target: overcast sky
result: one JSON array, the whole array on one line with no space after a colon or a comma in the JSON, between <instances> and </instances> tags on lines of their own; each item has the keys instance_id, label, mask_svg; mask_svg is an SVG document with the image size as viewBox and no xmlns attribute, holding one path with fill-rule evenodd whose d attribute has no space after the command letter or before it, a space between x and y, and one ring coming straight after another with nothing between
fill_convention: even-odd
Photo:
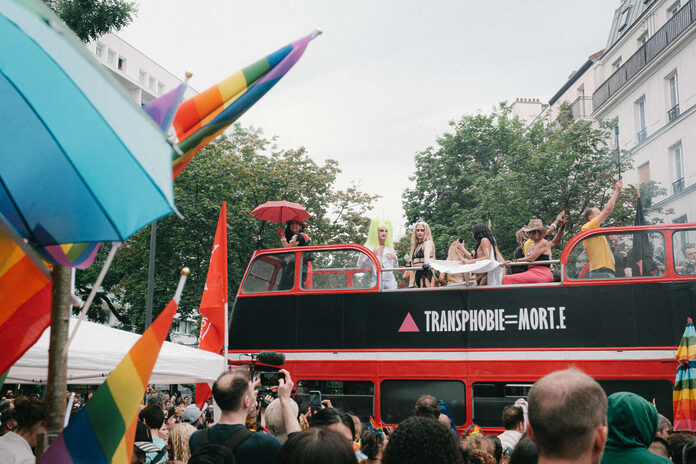
<instances>
[{"instance_id":1,"label":"overcast sky","mask_svg":"<svg viewBox=\"0 0 696 464\"><path fill-rule=\"evenodd\" d=\"M570 73L581 66L591 54L605 47L614 10L620 5L620 0L500 0L420 1L252 0L149 0L137 2L138 13L132 25L117 34L174 74L183 76L185 69L194 72L190 85L200 92L240 69L319 27L325 33L310 43L303 57L285 77L238 121L245 126L261 127L267 137L277 135L279 148L305 147L314 160L337 159L343 171L338 183L340 187L356 181L363 191L383 195L373 213L393 221L398 232L404 228L401 196L414 169L414 155L429 146L448 128L448 121L479 111L487 111L499 102L520 97L538 98L546 102L566 81Z\"/></svg>"}]
</instances>

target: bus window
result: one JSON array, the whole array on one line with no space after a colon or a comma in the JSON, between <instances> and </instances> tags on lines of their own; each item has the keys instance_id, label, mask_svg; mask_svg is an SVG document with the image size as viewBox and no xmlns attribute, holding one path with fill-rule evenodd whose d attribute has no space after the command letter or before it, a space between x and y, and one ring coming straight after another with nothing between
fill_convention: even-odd
<instances>
[{"instance_id":1,"label":"bus window","mask_svg":"<svg viewBox=\"0 0 696 464\"><path fill-rule=\"evenodd\" d=\"M396 424L413 415L414 406L419 397L425 394L433 395L438 399L446 402L453 416L456 425L464 425L466 421L466 399L465 384L457 380L386 380L381 383L380 393L381 397L380 404L381 418L384 423Z\"/></svg>"},{"instance_id":2,"label":"bus window","mask_svg":"<svg viewBox=\"0 0 696 464\"><path fill-rule=\"evenodd\" d=\"M296 400L300 408L300 413L305 413L309 406L308 395L310 391L319 391L322 395L322 399L329 399L334 407L353 413L359 417L362 422L368 422L370 417L374 415L374 386L373 382L368 381L304 380L297 381L297 391Z\"/></svg>"},{"instance_id":3,"label":"bus window","mask_svg":"<svg viewBox=\"0 0 696 464\"><path fill-rule=\"evenodd\" d=\"M595 279L618 278L659 277L665 273L665 254L664 237L662 233L658 231L598 234L584 239L571 250L566 267L566 277L570 279Z\"/></svg>"},{"instance_id":4,"label":"bus window","mask_svg":"<svg viewBox=\"0 0 696 464\"><path fill-rule=\"evenodd\" d=\"M680 231L673 233L673 253L675 270L677 274L685 276L691 276L696 275L696 229Z\"/></svg>"},{"instance_id":5,"label":"bus window","mask_svg":"<svg viewBox=\"0 0 696 464\"><path fill-rule=\"evenodd\" d=\"M526 398L529 390L533 384L499 382L477 382L472 385L473 405L473 422L482 427L502 427L502 411L505 406L514 404L515 401L520 398Z\"/></svg>"},{"instance_id":6,"label":"bus window","mask_svg":"<svg viewBox=\"0 0 696 464\"><path fill-rule=\"evenodd\" d=\"M279 253L277 254L265 254L258 257L254 260L250 266L242 287L243 293L253 293L277 291L288 290L292 289L294 281L295 253Z\"/></svg>"},{"instance_id":7,"label":"bus window","mask_svg":"<svg viewBox=\"0 0 696 464\"><path fill-rule=\"evenodd\" d=\"M307 290L369 289L376 285L375 275L376 271L374 264L368 255L356 249L338 249L334 250L305 252L303 256L303 272L302 287Z\"/></svg>"},{"instance_id":8,"label":"bus window","mask_svg":"<svg viewBox=\"0 0 696 464\"><path fill-rule=\"evenodd\" d=\"M659 413L665 416L671 421L673 420L673 384L667 380L598 380L598 382L606 392L607 396L622 391L634 393L642 397L651 403L654 403Z\"/></svg>"}]
</instances>

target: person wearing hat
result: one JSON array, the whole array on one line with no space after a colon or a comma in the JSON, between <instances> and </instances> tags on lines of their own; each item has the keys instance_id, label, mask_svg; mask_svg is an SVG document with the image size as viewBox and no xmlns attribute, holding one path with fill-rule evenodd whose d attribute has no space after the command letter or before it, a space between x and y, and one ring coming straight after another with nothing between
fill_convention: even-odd
<instances>
[{"instance_id":1,"label":"person wearing hat","mask_svg":"<svg viewBox=\"0 0 696 464\"><path fill-rule=\"evenodd\" d=\"M199 419L202 413L195 404L187 406L184 410L182 417L182 423L188 423L196 427L198 426Z\"/></svg>"},{"instance_id":2,"label":"person wearing hat","mask_svg":"<svg viewBox=\"0 0 696 464\"><path fill-rule=\"evenodd\" d=\"M551 259L551 247L549 242L545 238L547 230L540 219L532 219L527 226L522 229L533 242L524 258L514 259L505 263L507 267L512 262L527 262L532 263L538 261L547 261ZM542 264L538 265L530 265L527 271L515 274L508 274L503 277L503 284L545 283L554 281L553 274L551 273L549 264Z\"/></svg>"}]
</instances>

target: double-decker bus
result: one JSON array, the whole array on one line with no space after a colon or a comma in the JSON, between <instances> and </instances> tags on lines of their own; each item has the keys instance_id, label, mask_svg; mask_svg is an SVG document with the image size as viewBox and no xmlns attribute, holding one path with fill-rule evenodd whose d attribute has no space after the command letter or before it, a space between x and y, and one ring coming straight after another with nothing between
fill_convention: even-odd
<instances>
[{"instance_id":1,"label":"double-decker bus","mask_svg":"<svg viewBox=\"0 0 696 464\"><path fill-rule=\"evenodd\" d=\"M286 367L297 381L298 399L302 403L309 391L318 390L338 407L394 425L410 415L418 396L427 392L448 403L458 428L474 423L491 432L500 430L502 407L526 395L533 382L551 371L575 366L595 378L609 394L618 391L633 391L654 402L661 413L672 418L672 391L677 365L674 356L687 320L696 312L696 277L684 251L696 241L696 223L647 226L603 228L583 232L571 238L559 259L560 281L551 283L476 287L468 285L432 288L381 290L381 273L386 272L370 249L355 244L260 250L253 255L234 303L229 325L230 358L269 349L286 354ZM609 241L617 258L616 278L590 279L582 241L599 236ZM639 255L645 259L636 263L619 263ZM637 247L648 248L636 254Z\"/></svg>"}]
</instances>

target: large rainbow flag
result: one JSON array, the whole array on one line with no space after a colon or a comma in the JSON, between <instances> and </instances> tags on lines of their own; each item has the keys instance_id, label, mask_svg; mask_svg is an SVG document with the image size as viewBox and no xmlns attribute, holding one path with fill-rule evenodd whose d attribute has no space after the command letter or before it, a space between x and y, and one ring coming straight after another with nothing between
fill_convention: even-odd
<instances>
[{"instance_id":1,"label":"large rainbow flag","mask_svg":"<svg viewBox=\"0 0 696 464\"><path fill-rule=\"evenodd\" d=\"M310 41L322 33L319 29L280 49L236 73L198 95L182 103L177 112L173 124L179 142L178 147L182 154L173 161L173 174L175 178L180 174L196 153L213 140L263 96L284 76L301 57Z\"/></svg>"},{"instance_id":2,"label":"large rainbow flag","mask_svg":"<svg viewBox=\"0 0 696 464\"><path fill-rule=\"evenodd\" d=\"M686 327L676 355L676 360L680 363L677 369L675 384L673 394L674 426L675 431L696 431L696 331L692 319L688 317Z\"/></svg>"},{"instance_id":3,"label":"large rainbow flag","mask_svg":"<svg viewBox=\"0 0 696 464\"><path fill-rule=\"evenodd\" d=\"M178 307L178 297L175 297L139 339L124 358L96 391L91 400L79 412L41 457L41 463L60 464L71 464L130 463L139 408L162 344L168 333L174 316Z\"/></svg>"},{"instance_id":4,"label":"large rainbow flag","mask_svg":"<svg viewBox=\"0 0 696 464\"><path fill-rule=\"evenodd\" d=\"M0 227L0 340L2 340L2 349L0 349L0 374L5 373L22 355L29 348L37 341L50 322L51 283L49 278L41 272L14 241Z\"/></svg>"}]
</instances>

